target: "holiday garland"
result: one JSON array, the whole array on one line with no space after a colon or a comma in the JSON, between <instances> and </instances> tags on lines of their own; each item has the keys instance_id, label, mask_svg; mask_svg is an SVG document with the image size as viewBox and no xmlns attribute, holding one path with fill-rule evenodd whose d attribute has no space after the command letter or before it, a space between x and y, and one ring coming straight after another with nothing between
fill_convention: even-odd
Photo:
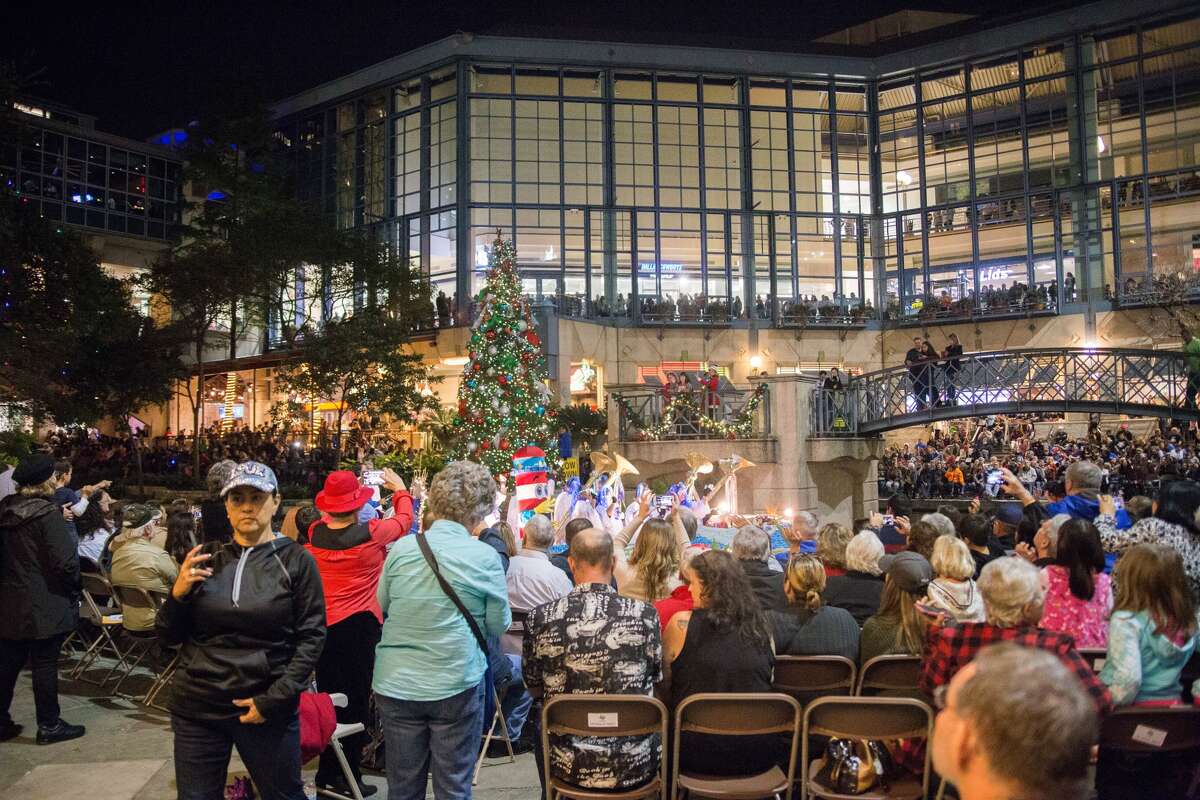
<instances>
[{"instance_id":1,"label":"holiday garland","mask_svg":"<svg viewBox=\"0 0 1200 800\"><path fill-rule=\"evenodd\" d=\"M701 430L717 434L723 438L731 439L748 437L753 431L754 414L767 393L767 384L758 384L738 414L728 421L711 419L699 406L691 393L676 394L663 408L660 420L657 424L648 423L620 393L612 393L612 397L621 407L630 423L644 434L645 438L656 441L668 438L675 427L677 419L681 417L693 420Z\"/></svg>"},{"instance_id":2,"label":"holiday garland","mask_svg":"<svg viewBox=\"0 0 1200 800\"><path fill-rule=\"evenodd\" d=\"M469 361L465 368L459 388L455 428L458 444L454 456L482 462L496 475L509 473L513 467L512 457L517 450L530 445L541 448L552 466L557 462L554 410L550 406L551 394L546 382L546 368L539 337L527 303L521 294L516 267L516 252L512 242L496 238L491 249L486 283L474 299L479 309L468 344Z\"/></svg>"}]
</instances>

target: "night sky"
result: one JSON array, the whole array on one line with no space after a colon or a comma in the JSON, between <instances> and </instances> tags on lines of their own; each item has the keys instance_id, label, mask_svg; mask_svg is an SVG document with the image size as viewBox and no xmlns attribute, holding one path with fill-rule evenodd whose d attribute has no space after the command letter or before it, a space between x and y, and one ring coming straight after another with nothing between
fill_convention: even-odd
<instances>
[{"instance_id":1,"label":"night sky","mask_svg":"<svg viewBox=\"0 0 1200 800\"><path fill-rule=\"evenodd\" d=\"M21 0L3 10L6 55L24 76L39 72L28 93L54 100L99 117L98 129L140 139L235 103L277 100L460 30L478 33L532 32L532 26L549 26L561 31L581 31L579 38L599 38L608 30L618 39L635 40L640 36L705 38L717 44L728 37L761 40L773 49L792 49L807 40L901 8L925 8L979 13L981 3L952 0L857 0L787 0L715 3L644 0L637 2L455 2L420 0L369 3L352 0L280 3L195 1L58 3L45 0Z\"/></svg>"}]
</instances>

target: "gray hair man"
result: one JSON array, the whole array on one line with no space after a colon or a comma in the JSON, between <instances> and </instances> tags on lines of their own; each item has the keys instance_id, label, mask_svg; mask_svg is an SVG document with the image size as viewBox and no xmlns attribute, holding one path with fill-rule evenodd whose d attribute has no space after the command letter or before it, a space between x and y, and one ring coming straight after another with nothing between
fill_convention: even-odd
<instances>
[{"instance_id":1,"label":"gray hair man","mask_svg":"<svg viewBox=\"0 0 1200 800\"><path fill-rule=\"evenodd\" d=\"M804 510L795 513L790 530L785 529L789 546L789 557L794 556L802 552L809 553L814 553L816 549L816 541L820 526L818 517L810 511Z\"/></svg>"},{"instance_id":2,"label":"gray hair man","mask_svg":"<svg viewBox=\"0 0 1200 800\"><path fill-rule=\"evenodd\" d=\"M740 528L733 537L730 548L731 553L738 562L749 581L757 599L764 611L785 608L787 603L784 587L785 577L783 573L772 569L771 562L770 538L760 527L748 525Z\"/></svg>"},{"instance_id":3,"label":"gray hair man","mask_svg":"<svg viewBox=\"0 0 1200 800\"><path fill-rule=\"evenodd\" d=\"M1038 525L1047 517L1062 514L1092 522L1099 513L1099 494L1103 477L1101 467L1090 461L1082 460L1070 464L1065 472L1064 481L1066 495L1062 500L1046 504L1039 503L1015 475L1009 469L1002 469L1005 492L1021 502L1026 519Z\"/></svg>"},{"instance_id":4,"label":"gray hair man","mask_svg":"<svg viewBox=\"0 0 1200 800\"><path fill-rule=\"evenodd\" d=\"M962 668L935 698L940 707L931 744L934 769L956 787L962 800L996 800L1019 797L1077 800L1089 796L1089 763L1091 750L1098 737L1098 716L1094 704L1064 664L1050 653L1006 643L985 649L974 661Z\"/></svg>"},{"instance_id":5,"label":"gray hair man","mask_svg":"<svg viewBox=\"0 0 1200 800\"><path fill-rule=\"evenodd\" d=\"M525 539L521 550L511 559L506 576L509 604L517 617L544 603L560 598L572 590L572 583L563 570L551 563L547 551L553 542L555 535L551 521L543 514L536 514L526 521L524 529ZM505 635L503 649L508 655L520 655L520 636Z\"/></svg>"},{"instance_id":6,"label":"gray hair man","mask_svg":"<svg viewBox=\"0 0 1200 800\"><path fill-rule=\"evenodd\" d=\"M1043 520L1034 536L1031 544L1027 542L1019 542L1016 547L1016 554L1040 568L1053 564L1056 558L1059 533L1062 526L1072 518L1069 514L1061 513Z\"/></svg>"}]
</instances>

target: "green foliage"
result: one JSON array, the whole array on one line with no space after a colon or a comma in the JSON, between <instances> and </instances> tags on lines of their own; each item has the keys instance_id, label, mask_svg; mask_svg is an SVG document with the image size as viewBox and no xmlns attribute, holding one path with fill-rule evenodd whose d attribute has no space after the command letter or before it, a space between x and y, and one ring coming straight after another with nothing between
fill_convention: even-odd
<instances>
[{"instance_id":1,"label":"green foliage","mask_svg":"<svg viewBox=\"0 0 1200 800\"><path fill-rule=\"evenodd\" d=\"M372 459L374 465L376 469L390 468L396 471L404 480L411 482L413 475L417 472L423 472L431 477L444 468L447 462L444 454L435 452L428 449L423 449L377 456Z\"/></svg>"},{"instance_id":2,"label":"green foliage","mask_svg":"<svg viewBox=\"0 0 1200 800\"><path fill-rule=\"evenodd\" d=\"M106 416L127 414L146 404L166 401L172 380L182 371L176 339L144 318L132 307L128 285L106 273L81 236L68 229L50 224L17 198L5 196L0 197L0 311L0 399L21 404L35 418L51 417L61 424L92 423Z\"/></svg>"},{"instance_id":3,"label":"green foliage","mask_svg":"<svg viewBox=\"0 0 1200 800\"><path fill-rule=\"evenodd\" d=\"M398 419L411 418L430 405L430 401L421 395L418 387L422 381L431 379L419 356L407 348L411 327L404 319L399 319L378 308L365 308L342 320L331 320L303 342L302 359L281 367L276 374L277 385L283 394L341 402L337 419L339 432L344 412L351 409L361 413L386 414Z\"/></svg>"},{"instance_id":4,"label":"green foliage","mask_svg":"<svg viewBox=\"0 0 1200 800\"><path fill-rule=\"evenodd\" d=\"M559 408L557 412L559 424L564 427L571 433L573 441L580 442L589 441L607 432L607 414L587 404L580 403Z\"/></svg>"},{"instance_id":5,"label":"green foliage","mask_svg":"<svg viewBox=\"0 0 1200 800\"><path fill-rule=\"evenodd\" d=\"M29 433L17 430L0 431L0 463L14 465L34 451L38 443L36 437Z\"/></svg>"},{"instance_id":6,"label":"green foliage","mask_svg":"<svg viewBox=\"0 0 1200 800\"><path fill-rule=\"evenodd\" d=\"M549 389L545 384L546 369L540 341L527 304L521 294L516 272L516 255L513 243L496 239L489 257L491 264L486 283L475 299L480 308L468 345L469 362L465 368L458 395L459 433L454 457L481 461L496 475L512 471L512 455L527 444L542 448L551 466L557 464L556 422Z\"/></svg>"}]
</instances>

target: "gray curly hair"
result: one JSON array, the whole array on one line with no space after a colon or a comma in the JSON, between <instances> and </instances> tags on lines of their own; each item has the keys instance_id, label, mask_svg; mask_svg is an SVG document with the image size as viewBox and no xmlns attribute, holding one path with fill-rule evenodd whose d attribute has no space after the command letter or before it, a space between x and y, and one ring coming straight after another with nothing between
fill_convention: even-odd
<instances>
[{"instance_id":1,"label":"gray curly hair","mask_svg":"<svg viewBox=\"0 0 1200 800\"><path fill-rule=\"evenodd\" d=\"M461 524L470 531L496 508L497 485L487 468L477 463L468 461L456 461L449 464L435 476L429 486L427 504L431 519L447 519Z\"/></svg>"}]
</instances>

